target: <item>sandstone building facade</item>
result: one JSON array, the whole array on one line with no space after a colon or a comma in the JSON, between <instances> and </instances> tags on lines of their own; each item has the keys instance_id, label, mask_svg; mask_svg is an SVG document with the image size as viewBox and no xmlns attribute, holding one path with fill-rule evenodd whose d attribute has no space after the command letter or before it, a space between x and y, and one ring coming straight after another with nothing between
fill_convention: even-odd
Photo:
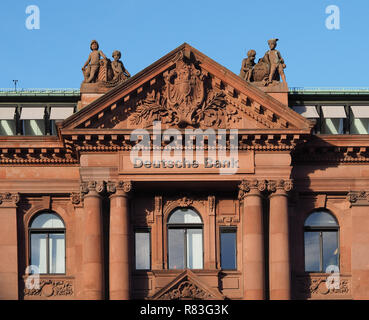
<instances>
[{"instance_id":1,"label":"sandstone building facade","mask_svg":"<svg viewBox=\"0 0 369 320\"><path fill-rule=\"evenodd\" d=\"M369 299L369 141L368 137L369 93L344 91L336 92L289 90L280 85L272 89L247 82L187 44L183 44L139 73L110 88L98 91L94 83L86 83L80 91L1 93L0 98L0 299L354 299ZM202 151L208 162L203 164L185 157L196 147L195 130L202 130L204 139L196 151ZM164 153L175 141L166 138L174 133L182 139L167 157L177 151L178 159L165 162ZM138 139L150 144L142 153L142 162L132 157ZM216 140L209 138L214 132ZM223 173L222 167L231 170ZM223 151L226 158L219 158Z\"/></svg>"}]
</instances>

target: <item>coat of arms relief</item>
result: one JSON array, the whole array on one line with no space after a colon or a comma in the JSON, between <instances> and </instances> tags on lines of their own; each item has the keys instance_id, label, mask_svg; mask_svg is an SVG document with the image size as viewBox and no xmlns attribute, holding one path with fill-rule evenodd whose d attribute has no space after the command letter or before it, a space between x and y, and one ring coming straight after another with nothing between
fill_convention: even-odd
<instances>
[{"instance_id":1,"label":"coat of arms relief","mask_svg":"<svg viewBox=\"0 0 369 320\"><path fill-rule=\"evenodd\" d=\"M163 74L163 85L147 93L146 97L138 101L133 109L134 111L128 118L130 125L135 127L140 126L147 127L151 127L154 121L161 121L162 125L175 126L182 128L205 128L214 126L217 127L225 128L229 122L237 122L242 119L236 107L228 102L228 98L223 90L214 91L210 75L197 64L184 57L181 51L176 59L175 67Z\"/></svg>"}]
</instances>

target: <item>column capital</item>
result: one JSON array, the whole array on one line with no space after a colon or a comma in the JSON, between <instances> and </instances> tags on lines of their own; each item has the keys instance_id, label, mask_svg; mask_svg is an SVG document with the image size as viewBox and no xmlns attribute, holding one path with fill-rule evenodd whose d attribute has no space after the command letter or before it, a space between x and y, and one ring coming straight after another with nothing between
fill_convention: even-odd
<instances>
[{"instance_id":1,"label":"column capital","mask_svg":"<svg viewBox=\"0 0 369 320\"><path fill-rule=\"evenodd\" d=\"M267 181L265 180L242 180L241 184L238 185L239 192L238 193L238 198L239 200L243 200L246 196L251 195L261 196L261 192L264 192L267 188Z\"/></svg>"},{"instance_id":2,"label":"column capital","mask_svg":"<svg viewBox=\"0 0 369 320\"><path fill-rule=\"evenodd\" d=\"M118 180L120 181L113 181L108 182L107 186L107 190L110 195L111 193L111 196L116 195L124 196L128 196L132 190L133 189L132 182L130 181L124 181Z\"/></svg>"},{"instance_id":3,"label":"column capital","mask_svg":"<svg viewBox=\"0 0 369 320\"><path fill-rule=\"evenodd\" d=\"M7 206L15 206L19 203L20 199L20 194L18 193L13 193L8 192L4 193L0 193L0 205Z\"/></svg>"},{"instance_id":4,"label":"column capital","mask_svg":"<svg viewBox=\"0 0 369 320\"><path fill-rule=\"evenodd\" d=\"M273 192L271 193L285 194L290 191L291 191L293 187L293 183L292 180L288 179L288 180L281 179L279 180L272 180L268 181L268 191Z\"/></svg>"},{"instance_id":5,"label":"column capital","mask_svg":"<svg viewBox=\"0 0 369 320\"><path fill-rule=\"evenodd\" d=\"M98 196L105 191L106 188L105 183L104 181L88 181L86 182L82 182L80 187L80 191L82 195L87 196Z\"/></svg>"}]
</instances>

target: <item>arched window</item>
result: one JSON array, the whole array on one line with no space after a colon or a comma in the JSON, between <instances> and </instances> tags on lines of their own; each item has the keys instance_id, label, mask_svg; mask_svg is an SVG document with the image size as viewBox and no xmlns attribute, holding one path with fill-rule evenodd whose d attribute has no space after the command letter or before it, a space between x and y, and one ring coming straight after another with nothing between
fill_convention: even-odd
<instances>
[{"instance_id":1,"label":"arched window","mask_svg":"<svg viewBox=\"0 0 369 320\"><path fill-rule=\"evenodd\" d=\"M326 272L328 266L335 266L339 269L339 241L338 234L339 226L335 218L329 213L325 211L316 211L309 215L304 224L304 236L305 258L305 272Z\"/></svg>"},{"instance_id":2,"label":"arched window","mask_svg":"<svg viewBox=\"0 0 369 320\"><path fill-rule=\"evenodd\" d=\"M65 274L65 228L64 223L60 217L57 214L48 212L39 214L33 219L30 225L29 231L30 249L30 253L29 257L30 261L30 265L36 266L38 269L40 274Z\"/></svg>"},{"instance_id":3,"label":"arched window","mask_svg":"<svg viewBox=\"0 0 369 320\"><path fill-rule=\"evenodd\" d=\"M168 259L169 269L183 269L187 268L192 269L203 269L203 226L201 218L194 210L187 208L181 208L175 210L169 217L167 224L168 236Z\"/></svg>"}]
</instances>

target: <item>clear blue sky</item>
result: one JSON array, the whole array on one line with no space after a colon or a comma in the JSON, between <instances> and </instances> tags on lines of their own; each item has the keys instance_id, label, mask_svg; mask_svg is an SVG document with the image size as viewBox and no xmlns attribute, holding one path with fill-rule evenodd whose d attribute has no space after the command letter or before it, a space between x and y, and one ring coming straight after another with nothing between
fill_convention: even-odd
<instances>
[{"instance_id":1,"label":"clear blue sky","mask_svg":"<svg viewBox=\"0 0 369 320\"><path fill-rule=\"evenodd\" d=\"M101 0L2 0L0 14L2 47L1 56L0 87L9 88L13 86L12 79L19 79L19 88L79 88L83 78L81 68L90 53L89 44L92 39L98 40L102 51L108 56L116 49L121 50L123 54L122 60L131 74L135 74L184 42L188 43L237 74L246 50L255 49L259 59L267 49L267 39L279 37L278 47L287 64L286 75L289 86L369 86L369 0L363 0L272 0L255 1L245 0L188 0L184 1L168 0ZM340 30L328 30L324 24L328 15L324 12L328 5L337 5L340 10ZM40 30L28 30L25 25L27 15L25 11L28 5L37 5L40 10Z\"/></svg>"}]
</instances>

